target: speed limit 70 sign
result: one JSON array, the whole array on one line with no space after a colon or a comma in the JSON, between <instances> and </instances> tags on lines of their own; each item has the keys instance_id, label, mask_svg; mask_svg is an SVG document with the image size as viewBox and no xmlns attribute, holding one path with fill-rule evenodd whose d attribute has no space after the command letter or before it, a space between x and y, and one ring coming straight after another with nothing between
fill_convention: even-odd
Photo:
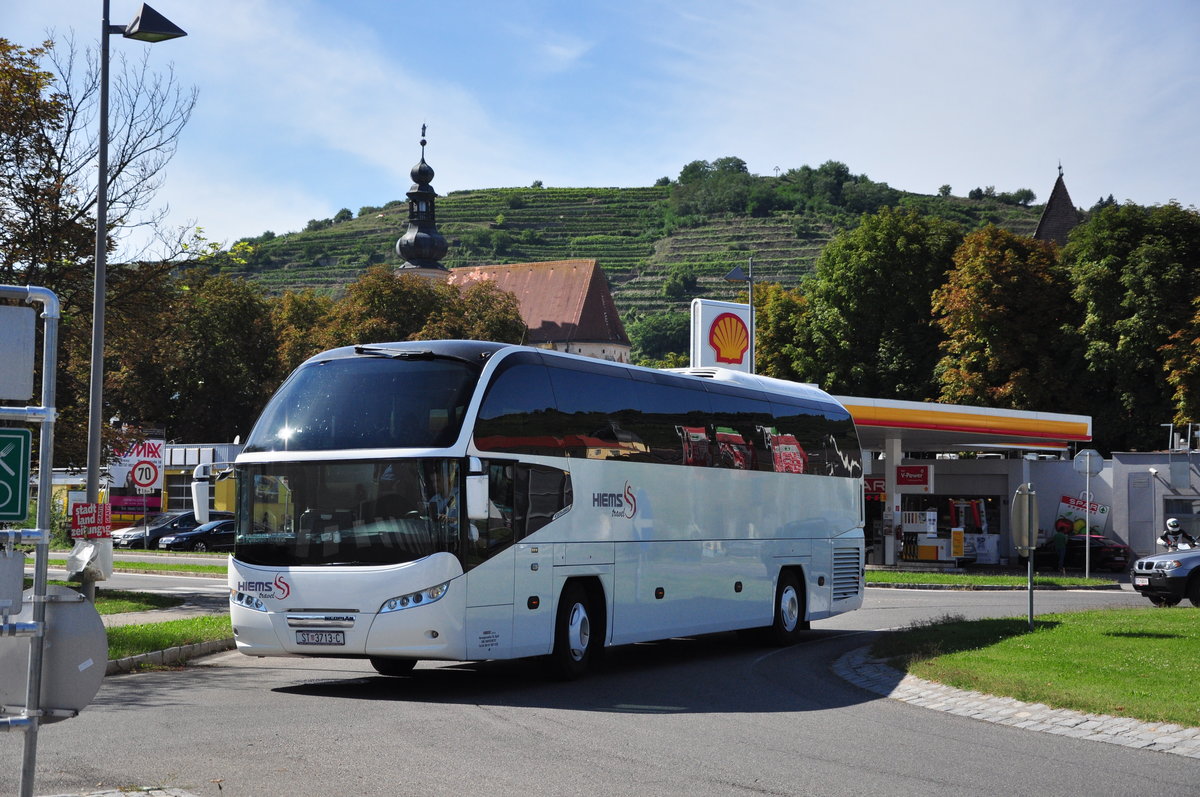
<instances>
[{"instance_id":1,"label":"speed limit 70 sign","mask_svg":"<svg viewBox=\"0 0 1200 797\"><path fill-rule=\"evenodd\" d=\"M147 490L161 488L161 468L156 462L148 460L136 461L130 470L130 479L136 488Z\"/></svg>"}]
</instances>

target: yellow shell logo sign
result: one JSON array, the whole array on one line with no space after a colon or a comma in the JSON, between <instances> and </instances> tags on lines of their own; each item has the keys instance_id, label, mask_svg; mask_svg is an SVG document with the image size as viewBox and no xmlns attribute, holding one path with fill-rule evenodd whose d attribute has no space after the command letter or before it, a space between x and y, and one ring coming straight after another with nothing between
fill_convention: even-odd
<instances>
[{"instance_id":1,"label":"yellow shell logo sign","mask_svg":"<svg viewBox=\"0 0 1200 797\"><path fill-rule=\"evenodd\" d=\"M738 316L732 313L722 313L715 318L709 330L709 342L716 353L716 358L718 362L741 364L749 347L749 332L746 323Z\"/></svg>"}]
</instances>

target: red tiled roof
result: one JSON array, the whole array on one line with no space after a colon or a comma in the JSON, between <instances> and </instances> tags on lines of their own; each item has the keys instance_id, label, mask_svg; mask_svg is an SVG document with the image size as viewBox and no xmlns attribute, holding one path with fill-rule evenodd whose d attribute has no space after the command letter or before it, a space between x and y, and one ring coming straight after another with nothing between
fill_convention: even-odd
<instances>
[{"instance_id":1,"label":"red tiled roof","mask_svg":"<svg viewBox=\"0 0 1200 797\"><path fill-rule=\"evenodd\" d=\"M530 345L571 342L578 343L610 343L629 346L629 341L608 289L606 277L593 258L570 260L459 268L451 270L449 282L460 286L485 279L494 281L501 289L513 293L518 299L521 315L529 330L528 341Z\"/></svg>"}]
</instances>

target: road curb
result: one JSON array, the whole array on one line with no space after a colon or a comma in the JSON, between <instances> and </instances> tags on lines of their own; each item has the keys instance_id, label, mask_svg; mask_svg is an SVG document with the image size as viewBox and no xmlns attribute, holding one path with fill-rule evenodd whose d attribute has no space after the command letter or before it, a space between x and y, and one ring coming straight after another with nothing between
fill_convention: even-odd
<instances>
[{"instance_id":1,"label":"road curb","mask_svg":"<svg viewBox=\"0 0 1200 797\"><path fill-rule=\"evenodd\" d=\"M192 659L197 657L234 649L236 644L233 638L224 639L173 647L163 650L150 652L108 661L105 674L110 675L134 672L149 666L169 666L183 664Z\"/></svg>"},{"instance_id":2,"label":"road curb","mask_svg":"<svg viewBox=\"0 0 1200 797\"><path fill-rule=\"evenodd\" d=\"M870 657L870 647L863 647L845 653L833 665L833 672L848 682L868 691L917 706L984 721L1037 731L1200 759L1200 729L1164 723L1150 723L1130 718L1088 713L1022 702L1016 699L963 690L919 678L892 668L883 660Z\"/></svg>"},{"instance_id":3,"label":"road curb","mask_svg":"<svg viewBox=\"0 0 1200 797\"><path fill-rule=\"evenodd\" d=\"M1028 585L990 585L946 584L875 583L867 582L866 587L871 588L970 591L1028 591ZM1121 584L1114 582L1113 584L1097 585L1062 586L1056 585L1035 585L1034 591L1079 590L1121 590Z\"/></svg>"}]
</instances>

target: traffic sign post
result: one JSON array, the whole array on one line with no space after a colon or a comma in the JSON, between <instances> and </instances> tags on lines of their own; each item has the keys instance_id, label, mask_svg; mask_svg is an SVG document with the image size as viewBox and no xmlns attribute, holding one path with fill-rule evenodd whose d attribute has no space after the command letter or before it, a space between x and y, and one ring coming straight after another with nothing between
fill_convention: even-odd
<instances>
[{"instance_id":1,"label":"traffic sign post","mask_svg":"<svg viewBox=\"0 0 1200 797\"><path fill-rule=\"evenodd\" d=\"M19 701L3 698L9 716L0 717L0 730L18 729L25 734L21 778L21 796L32 795L39 725L57 713L55 705L43 706L43 671L53 671L62 650L72 647L70 643L55 646L55 654L47 661L47 606L58 596L52 596L48 586L49 534L51 519L58 329L61 312L57 296L45 287L0 285L0 299L42 306L42 356L40 405L20 407L0 405L0 419L39 426L36 529L5 532L5 557L12 557L16 541L34 542L36 546L32 589L21 597L23 612L28 609L28 620L10 621L8 612L0 623L0 637L28 637L27 653L18 653L16 660L2 665L7 680L24 659L28 666L23 709L19 715L11 716L12 709ZM3 489L4 506L13 515L28 516L31 431L19 429L5 429L6 436L0 444L0 480L14 495ZM17 400L31 392L20 378L19 390L10 390L11 379L1 380L0 396L5 400ZM5 368L29 368L27 359L9 361L6 357ZM8 337L6 333L1 349L7 351ZM68 637L74 642L74 632L68 628ZM84 663L75 661L77 669Z\"/></svg>"},{"instance_id":2,"label":"traffic sign post","mask_svg":"<svg viewBox=\"0 0 1200 797\"><path fill-rule=\"evenodd\" d=\"M1085 569L1084 578L1090 578L1090 552L1091 544L1090 537L1092 529L1092 507L1094 503L1090 487L1090 477L1097 475L1103 470L1104 461L1099 452L1093 449L1085 449L1078 452L1074 458L1073 463L1074 468L1077 472L1085 475L1085 526L1084 535Z\"/></svg>"},{"instance_id":3,"label":"traffic sign post","mask_svg":"<svg viewBox=\"0 0 1200 797\"><path fill-rule=\"evenodd\" d=\"M1036 491L1031 483L1025 483L1018 486L1011 505L1011 520L1013 540L1020 554L1027 557L1028 575L1028 627L1032 632L1034 612L1033 599L1034 564L1034 552L1037 540L1038 516Z\"/></svg>"},{"instance_id":4,"label":"traffic sign post","mask_svg":"<svg viewBox=\"0 0 1200 797\"><path fill-rule=\"evenodd\" d=\"M21 522L27 520L29 501L29 482L32 434L29 429L0 429L0 521L13 522Z\"/></svg>"}]
</instances>

